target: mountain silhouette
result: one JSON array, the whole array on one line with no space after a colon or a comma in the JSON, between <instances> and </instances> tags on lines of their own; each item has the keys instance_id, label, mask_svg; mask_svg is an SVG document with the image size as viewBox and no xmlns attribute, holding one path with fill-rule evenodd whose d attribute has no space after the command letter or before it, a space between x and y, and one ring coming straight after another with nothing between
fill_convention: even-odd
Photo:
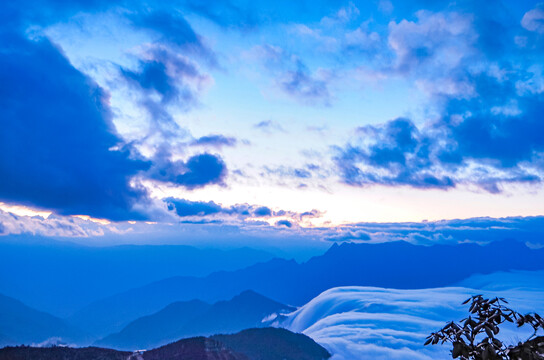
<instances>
[{"instance_id":1,"label":"mountain silhouette","mask_svg":"<svg viewBox=\"0 0 544 360\"><path fill-rule=\"evenodd\" d=\"M296 309L267 298L252 291L246 291L227 301L221 301L211 305L198 300L172 303L157 313L139 318L130 323L118 333L112 334L98 341L94 345L125 350L147 349L166 344L180 338L210 335L220 333L233 333L247 328L264 326L263 318L271 314L281 312L290 312Z\"/></svg>"},{"instance_id":2,"label":"mountain silhouette","mask_svg":"<svg viewBox=\"0 0 544 360\"><path fill-rule=\"evenodd\" d=\"M173 276L206 276L215 271L234 270L272 259L273 255L264 251L245 248L227 250L211 249L203 249L182 245L140 245L86 246L63 241L55 241L47 238L18 236L11 235L6 237L0 237L0 293L13 297L32 307L52 314L59 317L65 317L94 301L156 281Z\"/></svg>"},{"instance_id":3,"label":"mountain silhouette","mask_svg":"<svg viewBox=\"0 0 544 360\"><path fill-rule=\"evenodd\" d=\"M54 338L58 338L65 342L72 343L79 343L88 341L86 335L80 330L70 325L61 319L46 313L34 309L13 298L6 296L0 294L0 346L24 344L35 344L44 342Z\"/></svg>"},{"instance_id":4,"label":"mountain silhouette","mask_svg":"<svg viewBox=\"0 0 544 360\"><path fill-rule=\"evenodd\" d=\"M248 329L232 335L219 335L212 337L196 337L184 339L153 349L146 351L125 352L116 350L93 347L80 348L60 347L31 347L25 346L0 348L0 360L183 360L323 360L328 359L331 355L325 349L304 334L296 334L284 329L272 328L261 328L259 329Z\"/></svg>"},{"instance_id":5,"label":"mountain silhouette","mask_svg":"<svg viewBox=\"0 0 544 360\"><path fill-rule=\"evenodd\" d=\"M393 242L378 244L363 244L345 243L341 245L334 245L323 255L314 257L301 265L293 260L275 259L239 270L227 272L217 272L205 277L172 277L137 288L94 302L69 318L71 322L88 331L102 336L120 330L131 321L139 317L156 312L173 302L195 299L211 302L230 298L244 290L251 289L265 296L286 304L301 305L329 288L341 286L372 286L403 289L431 288L452 285L472 275L511 270L533 270L544 269L544 249L531 249L517 241L502 241L483 246L472 244L418 246L405 242Z\"/></svg>"}]
</instances>

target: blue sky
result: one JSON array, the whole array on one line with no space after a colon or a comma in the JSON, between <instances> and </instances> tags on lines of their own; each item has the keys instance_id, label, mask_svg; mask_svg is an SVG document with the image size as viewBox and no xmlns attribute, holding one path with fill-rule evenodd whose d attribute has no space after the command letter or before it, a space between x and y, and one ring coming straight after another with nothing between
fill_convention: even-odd
<instances>
[{"instance_id":1,"label":"blue sky","mask_svg":"<svg viewBox=\"0 0 544 360\"><path fill-rule=\"evenodd\" d=\"M32 0L23 8L13 4L0 4L0 105L2 109L0 140L0 189L1 233L46 232L43 221L55 229L57 235L80 236L156 231L157 226L171 234L197 228L215 234L226 229L258 237L308 236L313 239L353 232L358 223L432 221L463 218L536 216L544 214L544 140L543 103L544 4L531 1L502 2L438 1L292 2L194 1L58 1Z\"/></svg>"}]
</instances>

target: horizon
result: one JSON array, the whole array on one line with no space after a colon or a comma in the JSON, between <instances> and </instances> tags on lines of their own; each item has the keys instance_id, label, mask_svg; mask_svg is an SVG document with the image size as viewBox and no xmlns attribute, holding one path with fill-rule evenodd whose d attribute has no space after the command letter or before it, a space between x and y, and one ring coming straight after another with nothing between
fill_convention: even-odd
<instances>
[{"instance_id":1,"label":"horizon","mask_svg":"<svg viewBox=\"0 0 544 360\"><path fill-rule=\"evenodd\" d=\"M445 322L463 318L463 300L475 294L507 298L519 311L544 313L544 4L534 0L476 2L468 0L344 0L340 1L152 0L29 0L23 3L0 1L0 358L14 356L6 346L26 344L41 347L59 344L77 347L105 345L114 359L128 360L114 350L149 349L148 356L161 353L152 349L184 338L222 334L218 359L230 351L236 359L305 360L351 360L355 358L425 360L448 357L451 344L424 346L425 340ZM262 354L258 347L240 349L234 339L245 339L244 328L282 327L286 332L255 332L253 341L267 343L291 339L277 354ZM245 290L263 295L242 305L230 300ZM504 336L523 338L525 332L505 326ZM20 360L30 357L51 354L31 347ZM186 342L204 355L209 338L200 345ZM87 359L82 349L66 349Z\"/></svg>"}]
</instances>

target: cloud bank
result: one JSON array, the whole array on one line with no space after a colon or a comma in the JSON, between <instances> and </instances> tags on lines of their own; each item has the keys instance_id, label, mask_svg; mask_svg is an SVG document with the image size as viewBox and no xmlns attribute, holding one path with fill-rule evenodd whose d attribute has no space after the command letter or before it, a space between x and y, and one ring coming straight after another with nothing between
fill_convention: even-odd
<instances>
[{"instance_id":1,"label":"cloud bank","mask_svg":"<svg viewBox=\"0 0 544 360\"><path fill-rule=\"evenodd\" d=\"M483 287L476 289L466 287L444 288L417 290L401 290L365 287L345 287L333 288L324 292L293 313L288 315L279 325L296 332L303 332L328 349L333 355L332 360L371 359L401 359L405 360L449 358L451 348L443 346L424 347L425 337L441 328L449 321L465 318L469 308L460 304L470 296L481 293L489 297L499 296L507 299L513 309L523 313L538 311L544 307L544 272L514 272L509 274L505 282L504 273L479 276L477 281L468 278L467 284L485 283L502 284L500 290ZM521 333L515 326L507 326L501 329L501 339L518 339L530 334ZM517 281L527 279L528 276L538 280L523 288Z\"/></svg>"}]
</instances>

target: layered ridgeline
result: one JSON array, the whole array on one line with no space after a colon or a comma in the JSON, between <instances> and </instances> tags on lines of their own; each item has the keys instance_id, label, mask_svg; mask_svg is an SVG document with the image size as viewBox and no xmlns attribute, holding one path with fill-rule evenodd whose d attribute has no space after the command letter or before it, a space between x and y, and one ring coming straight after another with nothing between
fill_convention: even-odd
<instances>
[{"instance_id":1,"label":"layered ridgeline","mask_svg":"<svg viewBox=\"0 0 544 360\"><path fill-rule=\"evenodd\" d=\"M202 249L180 245L149 245L87 246L53 240L46 238L11 235L0 237L0 293L13 297L30 306L60 317L67 316L93 301L155 281L174 276L204 276L216 271L241 269L256 263L272 259L273 255L267 252L246 248L228 250Z\"/></svg>"},{"instance_id":2,"label":"layered ridgeline","mask_svg":"<svg viewBox=\"0 0 544 360\"><path fill-rule=\"evenodd\" d=\"M84 343L89 341L89 337L80 330L61 319L46 313L34 309L15 299L0 294L0 347L12 344L37 344L56 339L62 339L62 341L69 343Z\"/></svg>"},{"instance_id":3,"label":"layered ridgeline","mask_svg":"<svg viewBox=\"0 0 544 360\"><path fill-rule=\"evenodd\" d=\"M347 243L333 246L324 254L301 264L291 260L276 259L254 265L241 270L217 272L205 277L172 277L102 299L87 306L70 317L70 322L100 337L119 331L130 322L142 316L154 313L175 301L186 301L194 299L210 302L231 298L248 288L284 304L302 305L327 289L340 286L372 286L402 289L416 289L441 287L454 284L474 274L485 274L499 271L544 269L544 249L530 249L522 243L514 241L502 241L483 246L472 244L418 246L403 242L394 242L379 244L359 244Z\"/></svg>"},{"instance_id":4,"label":"layered ridgeline","mask_svg":"<svg viewBox=\"0 0 544 360\"><path fill-rule=\"evenodd\" d=\"M295 308L279 303L251 291L246 291L228 301L221 301L211 305L199 300L172 303L157 313L137 319L126 326L123 330L118 333L110 335L98 341L93 345L124 350L143 349L152 348L169 343L180 338L211 335L221 333L232 333L249 328L262 327L266 325L264 319L272 314L284 314L292 312Z\"/></svg>"},{"instance_id":5,"label":"layered ridgeline","mask_svg":"<svg viewBox=\"0 0 544 360\"><path fill-rule=\"evenodd\" d=\"M284 329L271 328L245 330L236 334L226 335L218 335L210 338L200 337L185 339L148 351L133 353L93 347L80 349L64 347L43 348L19 347L12 347L0 349L0 360L139 360L178 360L182 359L195 360L325 360L331 356L325 349L303 334L296 334Z\"/></svg>"}]
</instances>

